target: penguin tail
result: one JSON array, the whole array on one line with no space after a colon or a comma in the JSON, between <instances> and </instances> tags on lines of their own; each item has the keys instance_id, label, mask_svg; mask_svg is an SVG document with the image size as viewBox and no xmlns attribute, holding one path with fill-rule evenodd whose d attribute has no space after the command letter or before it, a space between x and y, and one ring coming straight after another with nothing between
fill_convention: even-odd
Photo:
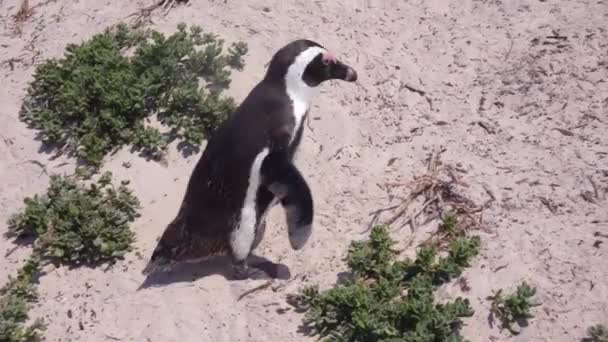
<instances>
[{"instance_id":1,"label":"penguin tail","mask_svg":"<svg viewBox=\"0 0 608 342\"><path fill-rule=\"evenodd\" d=\"M175 261L180 253L180 241L184 240L180 238L184 233L185 223L181 216L178 216L168 225L157 244L148 262L141 272L145 275L159 271L164 271L173 264L173 261Z\"/></svg>"},{"instance_id":2,"label":"penguin tail","mask_svg":"<svg viewBox=\"0 0 608 342\"><path fill-rule=\"evenodd\" d=\"M171 260L167 258L161 256L163 253L162 247L160 250L157 246L151 257L144 268L142 270L142 275L148 275L160 271L167 271L172 264Z\"/></svg>"}]
</instances>

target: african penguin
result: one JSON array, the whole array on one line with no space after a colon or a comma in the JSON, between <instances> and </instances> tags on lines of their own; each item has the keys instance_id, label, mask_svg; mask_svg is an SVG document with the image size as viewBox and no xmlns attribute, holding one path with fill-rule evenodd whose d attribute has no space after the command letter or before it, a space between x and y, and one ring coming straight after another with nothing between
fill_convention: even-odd
<instances>
[{"instance_id":1,"label":"african penguin","mask_svg":"<svg viewBox=\"0 0 608 342\"><path fill-rule=\"evenodd\" d=\"M291 42L276 52L269 63L265 76L251 91L236 110L222 123L209 139L208 143L192 173L178 214L165 229L144 271L145 274L159 266L166 266L175 262L199 260L216 255L230 255L235 279L247 279L251 274L246 259L261 241L265 228L265 217L270 207L280 202L285 211L290 244L295 251L303 247L311 234L314 210L312 197L308 184L292 162L301 140L304 123L310 107L315 88L324 82L330 80L357 81L357 73L353 68L336 59L325 47L311 40L301 39Z\"/></svg>"}]
</instances>

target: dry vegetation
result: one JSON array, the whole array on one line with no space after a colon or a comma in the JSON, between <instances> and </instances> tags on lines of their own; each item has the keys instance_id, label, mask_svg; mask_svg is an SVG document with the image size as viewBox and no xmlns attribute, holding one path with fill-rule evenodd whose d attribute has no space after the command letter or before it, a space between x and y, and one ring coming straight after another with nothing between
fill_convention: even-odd
<instances>
[{"instance_id":1,"label":"dry vegetation","mask_svg":"<svg viewBox=\"0 0 608 342\"><path fill-rule=\"evenodd\" d=\"M427 170L424 174L417 176L410 182L387 183L384 187L390 197L399 198L401 203L373 211L370 226L375 225L379 221L382 214L387 212L392 214L389 218L380 223L384 225L391 226L399 225L395 229L401 229L409 225L413 234L418 226L418 219L424 215L425 220L419 224L424 225L433 220L439 219L444 222L440 229L428 238L423 244L443 245L453 237L465 235L470 229L477 229L481 227L483 209L489 206L494 200L493 195L489 192L490 199L484 203L476 204L462 193L468 186L458 174L458 167L442 163L441 156L443 149L431 152L428 162ZM405 246L410 247L414 241L415 233Z\"/></svg>"}]
</instances>

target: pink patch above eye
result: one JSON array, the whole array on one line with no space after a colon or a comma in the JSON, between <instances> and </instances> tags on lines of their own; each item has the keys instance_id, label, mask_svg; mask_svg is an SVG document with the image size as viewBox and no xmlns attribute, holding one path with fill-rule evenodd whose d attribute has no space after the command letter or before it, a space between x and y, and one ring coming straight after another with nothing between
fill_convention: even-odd
<instances>
[{"instance_id":1,"label":"pink patch above eye","mask_svg":"<svg viewBox=\"0 0 608 342\"><path fill-rule=\"evenodd\" d=\"M334 63L337 61L335 56L331 53L329 52L327 52L322 55L322 59L323 63L327 65L327 64Z\"/></svg>"}]
</instances>

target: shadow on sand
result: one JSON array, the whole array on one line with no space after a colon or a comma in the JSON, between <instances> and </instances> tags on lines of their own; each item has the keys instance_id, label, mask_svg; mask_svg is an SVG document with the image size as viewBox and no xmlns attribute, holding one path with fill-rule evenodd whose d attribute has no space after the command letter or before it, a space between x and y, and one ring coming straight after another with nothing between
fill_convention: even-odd
<instances>
[{"instance_id":1,"label":"shadow on sand","mask_svg":"<svg viewBox=\"0 0 608 342\"><path fill-rule=\"evenodd\" d=\"M184 262L175 265L168 270L157 270L149 273L144 281L137 290L145 289L151 287L158 287L176 283L187 282L192 282L204 277L212 275L220 275L229 280L236 280L233 277L230 259L226 257L216 257L214 258L197 262ZM287 265L279 263L275 263L263 257L253 255L248 258L249 265L252 273L249 279L280 279L285 280L291 278L291 273Z\"/></svg>"}]
</instances>

